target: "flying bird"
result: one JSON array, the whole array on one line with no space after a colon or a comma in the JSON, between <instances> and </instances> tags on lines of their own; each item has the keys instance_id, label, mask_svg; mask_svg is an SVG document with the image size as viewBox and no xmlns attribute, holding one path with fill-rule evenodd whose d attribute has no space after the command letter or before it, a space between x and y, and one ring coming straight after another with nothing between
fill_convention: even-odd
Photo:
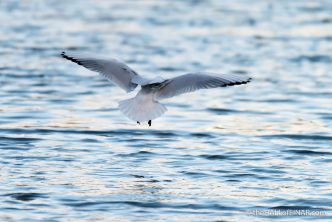
<instances>
[{"instance_id":1,"label":"flying bird","mask_svg":"<svg viewBox=\"0 0 332 222\"><path fill-rule=\"evenodd\" d=\"M218 74L203 72L190 73L182 75L169 79L165 79L159 76L152 79L146 78L136 72L124 63L114 59L95 58L88 56L82 56L70 53L62 52L61 55L64 58L93 71L97 72L107 79L127 92L127 93L133 91L138 85L141 87L137 94L134 98L123 100L119 102L119 109L130 119L136 121L138 125L141 122L148 121L148 125L151 126L152 120L158 118L167 111L167 108L158 101L173 97L178 95L195 91L200 89L204 89L222 87L245 84L251 81L251 78L245 76L233 74Z\"/></svg>"}]
</instances>

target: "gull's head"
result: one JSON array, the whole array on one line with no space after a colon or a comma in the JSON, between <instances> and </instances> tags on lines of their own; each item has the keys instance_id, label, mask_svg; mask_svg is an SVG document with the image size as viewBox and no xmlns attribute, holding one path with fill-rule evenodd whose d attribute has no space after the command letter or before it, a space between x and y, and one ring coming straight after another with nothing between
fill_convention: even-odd
<instances>
[{"instance_id":1,"label":"gull's head","mask_svg":"<svg viewBox=\"0 0 332 222\"><path fill-rule=\"evenodd\" d=\"M159 76L157 77L156 77L150 80L148 83L149 84L161 83L161 82L165 81L165 79Z\"/></svg>"}]
</instances>

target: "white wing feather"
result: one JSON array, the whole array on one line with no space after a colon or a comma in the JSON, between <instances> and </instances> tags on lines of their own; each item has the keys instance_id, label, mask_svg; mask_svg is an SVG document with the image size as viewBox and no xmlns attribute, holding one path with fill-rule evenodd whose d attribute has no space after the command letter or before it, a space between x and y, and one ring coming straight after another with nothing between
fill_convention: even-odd
<instances>
[{"instance_id":1,"label":"white wing feather","mask_svg":"<svg viewBox=\"0 0 332 222\"><path fill-rule=\"evenodd\" d=\"M115 59L105 59L93 58L85 56L80 56L63 52L61 54L64 58L76 63L92 71L98 72L108 80L113 83L125 90L126 92L130 92L136 88L137 84L132 82L133 78L139 79L139 75L133 70L125 64Z\"/></svg>"},{"instance_id":2,"label":"white wing feather","mask_svg":"<svg viewBox=\"0 0 332 222\"><path fill-rule=\"evenodd\" d=\"M250 82L251 78L245 76L232 74L224 74L220 75L211 73L205 73L201 72L199 73L191 73L182 75L168 80L162 88L157 92L156 99L166 99L178 95L195 91L200 89L204 89L222 87L237 85L244 84Z\"/></svg>"}]
</instances>

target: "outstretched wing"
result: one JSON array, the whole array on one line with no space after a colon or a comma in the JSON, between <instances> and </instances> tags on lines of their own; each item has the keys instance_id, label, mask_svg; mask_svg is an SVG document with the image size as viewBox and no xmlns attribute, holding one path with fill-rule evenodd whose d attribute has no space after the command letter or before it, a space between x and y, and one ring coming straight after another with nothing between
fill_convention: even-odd
<instances>
[{"instance_id":1,"label":"outstretched wing","mask_svg":"<svg viewBox=\"0 0 332 222\"><path fill-rule=\"evenodd\" d=\"M204 89L222 87L237 85L245 84L250 82L251 78L244 76L232 74L223 74L221 75L209 73L205 73L201 72L202 73L191 73L183 75L167 80L163 87L161 87L157 94L157 99L164 99L172 97L178 95L195 91L200 89Z\"/></svg>"},{"instance_id":2,"label":"outstretched wing","mask_svg":"<svg viewBox=\"0 0 332 222\"><path fill-rule=\"evenodd\" d=\"M98 72L108 80L113 83L125 90L126 92L130 92L136 88L137 84L132 82L133 77L138 77L137 73L125 64L115 59L100 59L84 56L78 56L73 54L62 52L61 55L62 57L86 68L92 71Z\"/></svg>"}]
</instances>

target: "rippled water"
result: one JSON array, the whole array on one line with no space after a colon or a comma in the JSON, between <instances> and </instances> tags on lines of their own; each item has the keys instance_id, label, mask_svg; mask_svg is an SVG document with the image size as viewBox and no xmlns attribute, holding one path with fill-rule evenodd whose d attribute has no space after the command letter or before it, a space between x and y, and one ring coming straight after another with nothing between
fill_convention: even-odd
<instances>
[{"instance_id":1,"label":"rippled water","mask_svg":"<svg viewBox=\"0 0 332 222\"><path fill-rule=\"evenodd\" d=\"M244 0L234 1L43 1L6 1L0 1L0 56L0 153L0 221L265 221L281 219L285 221L314 220L332 220L332 115L331 111L332 81L331 75L332 53L332 1L299 1L277 0L255 1ZM59 53L64 50L98 53L123 59L139 73L152 77L160 74L169 77L199 70L250 75L255 80L249 85L201 91L165 101L170 111L154 122L151 128L145 125L138 126L123 116L117 108L117 101L130 97L97 75L59 57ZM323 211L326 216L252 216L247 213L252 210L300 210Z\"/></svg>"}]
</instances>

